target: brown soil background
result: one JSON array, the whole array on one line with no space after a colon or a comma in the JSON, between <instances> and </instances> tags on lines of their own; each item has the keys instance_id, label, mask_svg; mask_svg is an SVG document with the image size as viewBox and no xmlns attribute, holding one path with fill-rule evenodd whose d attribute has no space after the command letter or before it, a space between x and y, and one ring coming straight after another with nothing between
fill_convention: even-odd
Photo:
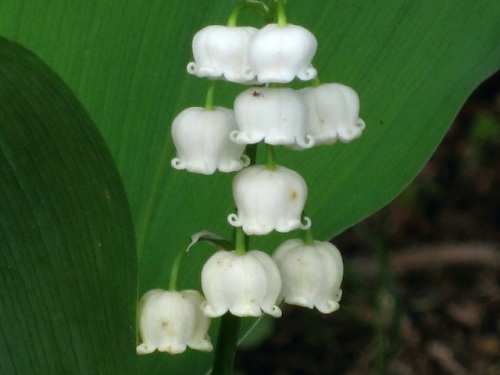
<instances>
[{"instance_id":1,"label":"brown soil background","mask_svg":"<svg viewBox=\"0 0 500 375\"><path fill-rule=\"evenodd\" d=\"M272 321L272 333L259 345L239 351L236 360L237 373L248 375L317 375L338 374L357 375L380 374L409 375L435 374L468 375L500 375L500 74L496 73L478 88L466 103L435 153L416 179L404 192L385 208L332 240L343 254L345 264L344 291L340 310L330 315L299 307L285 306L283 317Z\"/></svg>"}]
</instances>

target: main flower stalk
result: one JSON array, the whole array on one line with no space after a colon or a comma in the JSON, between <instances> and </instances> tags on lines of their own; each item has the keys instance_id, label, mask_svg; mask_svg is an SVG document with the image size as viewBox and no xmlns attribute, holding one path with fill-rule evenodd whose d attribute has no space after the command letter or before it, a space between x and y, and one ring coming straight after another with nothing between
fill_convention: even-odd
<instances>
[{"instance_id":1,"label":"main flower stalk","mask_svg":"<svg viewBox=\"0 0 500 375\"><path fill-rule=\"evenodd\" d=\"M241 323L241 318L228 313L226 313L221 319L219 330L219 333L215 349L212 370L212 375L233 375L234 362L238 339L238 335Z\"/></svg>"}]
</instances>

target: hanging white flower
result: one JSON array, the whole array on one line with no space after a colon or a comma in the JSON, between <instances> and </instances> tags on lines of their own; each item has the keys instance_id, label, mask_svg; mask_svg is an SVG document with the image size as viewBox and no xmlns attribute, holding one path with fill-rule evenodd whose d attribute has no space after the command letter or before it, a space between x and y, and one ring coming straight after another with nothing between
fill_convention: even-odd
<instances>
[{"instance_id":1,"label":"hanging white flower","mask_svg":"<svg viewBox=\"0 0 500 375\"><path fill-rule=\"evenodd\" d=\"M316 307L321 312L326 314L338 310L342 292L340 288L343 276L343 262L339 251L333 244L326 242L314 241L314 245L306 245L301 239L293 239L285 242L278 247L273 255L281 274L283 284L281 294L286 303L312 308Z\"/></svg>"},{"instance_id":2,"label":"hanging white flower","mask_svg":"<svg viewBox=\"0 0 500 375\"><path fill-rule=\"evenodd\" d=\"M189 63L187 67L188 72L199 77L207 77L221 79L238 83L247 83L253 81L255 77L251 70L248 59L248 47L250 39L257 29L250 27L239 27L215 25L210 25L197 32L193 39L192 46L194 61Z\"/></svg>"},{"instance_id":3,"label":"hanging white flower","mask_svg":"<svg viewBox=\"0 0 500 375\"><path fill-rule=\"evenodd\" d=\"M172 127L172 137L177 150L177 157L172 160L171 165L177 169L185 169L189 171L208 175L214 173L217 169L223 172L230 172L239 170L249 164L249 158L242 154L245 146L236 144L230 141L229 136L230 132L236 129L236 124L233 110L216 106L214 110L209 110L199 107L192 107L184 110L174 119Z\"/></svg>"},{"instance_id":4,"label":"hanging white flower","mask_svg":"<svg viewBox=\"0 0 500 375\"><path fill-rule=\"evenodd\" d=\"M149 354L156 350L173 354L183 353L187 347L201 351L212 351L212 345L207 334L211 319L203 315L201 308L204 299L199 292L193 290L179 291L167 291L159 289L155 289L146 293L141 299L139 309L139 328L142 342L137 348L137 354Z\"/></svg>"},{"instance_id":5,"label":"hanging white flower","mask_svg":"<svg viewBox=\"0 0 500 375\"><path fill-rule=\"evenodd\" d=\"M260 316L263 312L275 317L280 317L282 313L276 304L281 288L281 281L278 269L272 258L264 252L256 250L251 250L242 255L237 254L233 251L218 251L206 262L202 270L202 288L206 298L206 303L203 310L205 315L209 317L219 317L228 311L232 314L238 316Z\"/></svg>"},{"instance_id":6,"label":"hanging white flower","mask_svg":"<svg viewBox=\"0 0 500 375\"><path fill-rule=\"evenodd\" d=\"M317 50L317 42L315 36L308 30L300 26L289 24L285 26L280 26L276 24L268 24L254 34L250 41L248 53L251 67L256 76L259 83L287 83L292 81L296 77L302 80L310 80L315 78L317 74L316 69L312 66L311 62Z\"/></svg>"},{"instance_id":7,"label":"hanging white flower","mask_svg":"<svg viewBox=\"0 0 500 375\"><path fill-rule=\"evenodd\" d=\"M365 127L364 121L359 118L359 98L356 92L350 87L336 83L324 84L319 86L306 88L299 91L306 103L308 118L306 131L314 138L315 145L328 144L332 144L338 139L344 142L348 142L360 136Z\"/></svg>"},{"instance_id":8,"label":"hanging white flower","mask_svg":"<svg viewBox=\"0 0 500 375\"><path fill-rule=\"evenodd\" d=\"M269 233L273 230L280 232L288 232L297 228L305 229L309 228L311 223L309 218L305 218L305 223L301 222L301 217L307 197L307 186L302 177L297 172L278 165L274 170L269 170L263 165L256 165L244 169L237 174L233 181L233 194L237 209L237 214L230 214L227 219L231 225L242 228L247 235L264 235Z\"/></svg>"},{"instance_id":9,"label":"hanging white flower","mask_svg":"<svg viewBox=\"0 0 500 375\"><path fill-rule=\"evenodd\" d=\"M254 144L264 140L265 143L273 145L296 145L302 148L312 147L313 143L311 137L305 134L306 109L303 100L295 90L288 88L261 88L257 87L248 89L237 96L234 103L234 110L238 129L231 132L230 139L237 144Z\"/></svg>"}]
</instances>

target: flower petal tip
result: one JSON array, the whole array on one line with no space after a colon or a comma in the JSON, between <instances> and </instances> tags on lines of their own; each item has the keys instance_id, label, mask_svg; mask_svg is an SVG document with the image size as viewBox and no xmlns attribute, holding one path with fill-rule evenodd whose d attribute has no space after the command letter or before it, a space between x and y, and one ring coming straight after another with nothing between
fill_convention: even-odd
<instances>
[{"instance_id":1,"label":"flower petal tip","mask_svg":"<svg viewBox=\"0 0 500 375\"><path fill-rule=\"evenodd\" d=\"M242 226L242 222L237 215L233 213L233 214L228 215L227 221L228 219L229 224L235 227L240 227Z\"/></svg>"},{"instance_id":2,"label":"flower petal tip","mask_svg":"<svg viewBox=\"0 0 500 375\"><path fill-rule=\"evenodd\" d=\"M304 217L302 222L301 223L300 229L305 230L309 229L311 227L312 223L311 219L308 217Z\"/></svg>"},{"instance_id":3,"label":"flower petal tip","mask_svg":"<svg viewBox=\"0 0 500 375\"><path fill-rule=\"evenodd\" d=\"M187 71L190 75L191 74L195 75L197 71L197 66L195 62L190 62L187 66Z\"/></svg>"}]
</instances>

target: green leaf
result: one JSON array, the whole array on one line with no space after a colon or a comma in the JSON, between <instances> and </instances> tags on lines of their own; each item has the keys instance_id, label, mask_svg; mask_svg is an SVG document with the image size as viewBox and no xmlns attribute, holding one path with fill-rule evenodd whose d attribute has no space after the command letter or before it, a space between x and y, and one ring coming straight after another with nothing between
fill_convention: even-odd
<instances>
[{"instance_id":1,"label":"green leaf","mask_svg":"<svg viewBox=\"0 0 500 375\"><path fill-rule=\"evenodd\" d=\"M140 291L167 286L171 263L179 250L187 246L191 234L205 229L232 238L225 217L234 210L231 193L231 175L198 176L172 170L169 163L175 152L170 136L170 124L175 115L187 106L203 106L208 81L187 75L186 66L191 58L191 38L197 30L209 24L224 24L237 1L129 0L72 1L54 0L47 2L27 0L21 2L8 1L0 3L0 33L23 43L36 52L68 82L96 121L117 163L125 185L133 214L138 242ZM340 82L355 88L361 97L361 116L368 126L361 139L348 143L299 152L277 149L278 162L301 173L310 186L307 210L313 221L313 230L318 238L326 239L350 226L385 205L407 185L434 151L464 101L477 85L500 67L500 5L497 1L441 0L394 0L368 2L364 0L292 0L287 5L289 22L306 26L317 35L319 47L314 63L323 82ZM179 356L157 354L140 358L140 373L203 374L211 355L191 351ZM200 247L188 253L180 282L182 288L198 288L201 266L213 250ZM228 83L219 85L215 104L229 106L242 87ZM285 236L275 235L251 240L251 245L270 252ZM242 20L258 23L258 16L244 14Z\"/></svg>"},{"instance_id":2,"label":"green leaf","mask_svg":"<svg viewBox=\"0 0 500 375\"><path fill-rule=\"evenodd\" d=\"M0 37L0 283L0 374L135 374L135 335L136 263L133 229L130 212L121 181L108 149L89 116L64 83L34 55L15 43Z\"/></svg>"}]
</instances>

